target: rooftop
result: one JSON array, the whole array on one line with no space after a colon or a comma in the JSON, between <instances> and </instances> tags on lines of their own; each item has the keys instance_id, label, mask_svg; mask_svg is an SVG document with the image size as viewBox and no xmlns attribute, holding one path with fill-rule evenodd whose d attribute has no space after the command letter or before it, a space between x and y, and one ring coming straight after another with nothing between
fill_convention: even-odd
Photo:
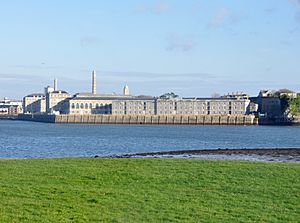
<instances>
[{"instance_id":1,"label":"rooftop","mask_svg":"<svg viewBox=\"0 0 300 223\"><path fill-rule=\"evenodd\" d=\"M33 93L26 96L27 97L42 97L46 96L42 93Z\"/></svg>"},{"instance_id":2,"label":"rooftop","mask_svg":"<svg viewBox=\"0 0 300 223\"><path fill-rule=\"evenodd\" d=\"M294 91L287 89L281 89L276 92L280 93L296 93Z\"/></svg>"}]
</instances>

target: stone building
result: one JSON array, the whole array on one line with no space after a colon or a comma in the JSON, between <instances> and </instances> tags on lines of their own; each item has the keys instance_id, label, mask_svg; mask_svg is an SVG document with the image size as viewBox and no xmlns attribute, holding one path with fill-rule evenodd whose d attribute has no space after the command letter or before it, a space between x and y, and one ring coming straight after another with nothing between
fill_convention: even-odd
<instances>
[{"instance_id":1,"label":"stone building","mask_svg":"<svg viewBox=\"0 0 300 223\"><path fill-rule=\"evenodd\" d=\"M28 95L23 98L23 112L26 113L32 113L30 114L37 113L42 113L46 112L46 106L45 95L41 93L36 93Z\"/></svg>"},{"instance_id":2,"label":"stone building","mask_svg":"<svg viewBox=\"0 0 300 223\"><path fill-rule=\"evenodd\" d=\"M53 91L46 93L46 98L45 96L46 104L46 113L53 113L58 112L60 113L63 109L64 111L64 106L65 100L71 97L72 97L72 95L65 91L59 90L55 90L57 91Z\"/></svg>"},{"instance_id":3,"label":"stone building","mask_svg":"<svg viewBox=\"0 0 300 223\"><path fill-rule=\"evenodd\" d=\"M83 93L79 93L77 94L76 94L72 97L64 101L64 104L62 112L64 114L112 114L112 100L117 99L116 95L103 94Z\"/></svg>"},{"instance_id":4,"label":"stone building","mask_svg":"<svg viewBox=\"0 0 300 223\"><path fill-rule=\"evenodd\" d=\"M216 99L214 98L173 98L169 99L153 98L150 97L146 98L139 98L137 97L132 99L119 99L112 102L112 114L132 114L139 115L137 114L167 115L210 115L244 115L248 113L250 101L249 99L221 98Z\"/></svg>"},{"instance_id":5,"label":"stone building","mask_svg":"<svg viewBox=\"0 0 300 223\"><path fill-rule=\"evenodd\" d=\"M288 89L281 89L277 91L276 94L277 95L280 97L285 96L292 98L297 98L297 93Z\"/></svg>"},{"instance_id":6,"label":"stone building","mask_svg":"<svg viewBox=\"0 0 300 223\"><path fill-rule=\"evenodd\" d=\"M184 115L186 114L193 115L243 115L247 113L247 109L250 103L250 99L226 98L184 98L180 99L177 98L173 99L160 99L156 100L157 114L160 115L168 115L179 114Z\"/></svg>"},{"instance_id":7,"label":"stone building","mask_svg":"<svg viewBox=\"0 0 300 223\"><path fill-rule=\"evenodd\" d=\"M45 112L49 114L70 114L74 115L91 114L98 114L131 115L215 115L243 115L248 114L250 110L249 107L250 103L249 96L243 93L236 93L228 94L222 97L214 98L191 98L167 97L133 96L129 94L129 89L127 85L123 88L123 94L119 95L114 93L108 94L97 94L96 83L96 71L92 71L92 88L91 93L79 93L72 95L65 91L59 90L57 88L57 78L54 82L54 88L49 87L45 88L45 94L34 94L24 97L24 113L40 113Z\"/></svg>"},{"instance_id":8,"label":"stone building","mask_svg":"<svg viewBox=\"0 0 300 223\"><path fill-rule=\"evenodd\" d=\"M0 115L17 115L23 112L22 103L22 101L18 101L10 100L6 98L3 99L5 100L0 100Z\"/></svg>"},{"instance_id":9,"label":"stone building","mask_svg":"<svg viewBox=\"0 0 300 223\"><path fill-rule=\"evenodd\" d=\"M274 117L281 116L281 103L279 97L258 97L258 106L259 104L258 110L261 115L264 115L268 117Z\"/></svg>"},{"instance_id":10,"label":"stone building","mask_svg":"<svg viewBox=\"0 0 300 223\"><path fill-rule=\"evenodd\" d=\"M136 96L138 97L124 98L120 98L117 100L113 100L112 103L112 114L119 115L152 115L156 114L156 101L153 97L141 96Z\"/></svg>"}]
</instances>

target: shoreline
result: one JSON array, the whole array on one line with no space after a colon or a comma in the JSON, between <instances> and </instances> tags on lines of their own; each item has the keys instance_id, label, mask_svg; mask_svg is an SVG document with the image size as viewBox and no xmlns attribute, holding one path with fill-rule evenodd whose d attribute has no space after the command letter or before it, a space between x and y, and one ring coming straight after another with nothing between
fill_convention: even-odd
<instances>
[{"instance_id":1,"label":"shoreline","mask_svg":"<svg viewBox=\"0 0 300 223\"><path fill-rule=\"evenodd\" d=\"M254 148L256 149L216 149L194 150L187 150L169 151L151 152L130 154L116 155L110 156L106 158L184 158L199 159L222 160L241 160L258 161L281 162L291 162L300 163L300 148L260 148L262 149ZM102 156L95 156L96 158Z\"/></svg>"},{"instance_id":2,"label":"shoreline","mask_svg":"<svg viewBox=\"0 0 300 223\"><path fill-rule=\"evenodd\" d=\"M178 158L191 159L214 160L238 160L253 161L276 162L285 162L300 163L300 148L270 148L230 149L222 149L217 149L191 150L163 151L153 152L135 153L108 155L81 156L77 157L52 157L18 158L10 158L0 157L0 160L13 160L36 159L51 159L74 158L103 158L112 159L119 158L123 159L134 158Z\"/></svg>"}]
</instances>

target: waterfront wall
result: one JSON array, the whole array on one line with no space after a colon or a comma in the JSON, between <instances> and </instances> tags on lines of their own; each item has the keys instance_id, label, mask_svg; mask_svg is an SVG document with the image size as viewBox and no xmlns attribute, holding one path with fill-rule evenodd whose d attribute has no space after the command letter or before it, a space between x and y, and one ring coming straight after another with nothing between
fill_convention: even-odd
<instances>
[{"instance_id":1,"label":"waterfront wall","mask_svg":"<svg viewBox=\"0 0 300 223\"><path fill-rule=\"evenodd\" d=\"M273 118L263 117L259 118L258 123L260 125L300 125L300 117L298 116L294 116L293 118L279 117Z\"/></svg>"},{"instance_id":2,"label":"waterfront wall","mask_svg":"<svg viewBox=\"0 0 300 223\"><path fill-rule=\"evenodd\" d=\"M56 121L56 117L55 115L51 115L35 114L21 114L18 116L18 120L29 121L40 122L51 123L55 123Z\"/></svg>"},{"instance_id":3,"label":"waterfront wall","mask_svg":"<svg viewBox=\"0 0 300 223\"><path fill-rule=\"evenodd\" d=\"M22 120L56 123L89 124L137 124L160 125L253 125L258 124L257 120L254 116L248 115L233 115L229 116L225 115L101 115L96 115L33 115L21 115L18 117Z\"/></svg>"},{"instance_id":4,"label":"waterfront wall","mask_svg":"<svg viewBox=\"0 0 300 223\"><path fill-rule=\"evenodd\" d=\"M12 120L17 119L18 115L0 115L0 120Z\"/></svg>"}]
</instances>

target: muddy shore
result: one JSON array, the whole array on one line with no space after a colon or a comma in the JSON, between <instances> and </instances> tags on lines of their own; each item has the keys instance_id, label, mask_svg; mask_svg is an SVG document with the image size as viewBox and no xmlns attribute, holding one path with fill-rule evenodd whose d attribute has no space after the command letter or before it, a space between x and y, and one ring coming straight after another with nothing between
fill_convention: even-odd
<instances>
[{"instance_id":1,"label":"muddy shore","mask_svg":"<svg viewBox=\"0 0 300 223\"><path fill-rule=\"evenodd\" d=\"M190 158L201 159L234 160L244 160L261 161L284 162L295 162L300 163L300 148L263 148L259 149L217 149L195 150L168 151L154 152L140 153L109 156L115 158Z\"/></svg>"}]
</instances>

